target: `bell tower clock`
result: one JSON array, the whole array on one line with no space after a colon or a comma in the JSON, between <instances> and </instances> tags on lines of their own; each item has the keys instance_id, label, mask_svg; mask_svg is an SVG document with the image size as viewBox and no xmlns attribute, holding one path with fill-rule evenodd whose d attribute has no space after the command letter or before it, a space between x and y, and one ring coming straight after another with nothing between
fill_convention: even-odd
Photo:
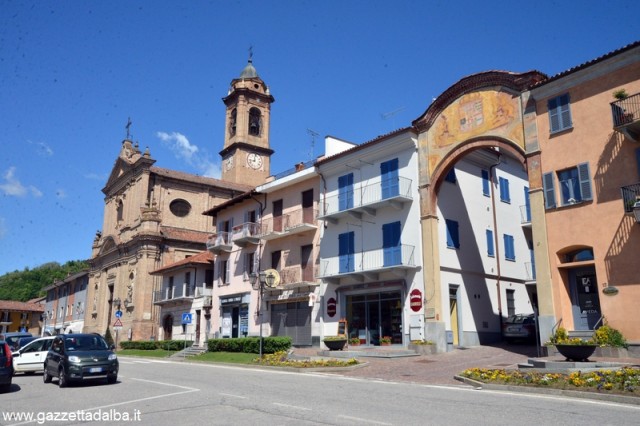
<instances>
[{"instance_id":1,"label":"bell tower clock","mask_svg":"<svg viewBox=\"0 0 640 426\"><path fill-rule=\"evenodd\" d=\"M225 131L224 147L220 153L222 160L222 180L255 186L263 183L270 174L270 157L273 153L269 143L270 117L271 104L276 100L271 95L268 87L258 75L252 63L252 54L250 53L248 63L238 78L232 80L228 95L222 99L226 106Z\"/></svg>"}]
</instances>

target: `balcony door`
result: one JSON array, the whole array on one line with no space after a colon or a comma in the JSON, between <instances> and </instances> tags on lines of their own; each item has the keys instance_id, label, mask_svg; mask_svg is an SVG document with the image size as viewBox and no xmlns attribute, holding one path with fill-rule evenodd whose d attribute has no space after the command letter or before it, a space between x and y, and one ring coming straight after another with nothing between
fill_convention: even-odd
<instances>
[{"instance_id":1,"label":"balcony door","mask_svg":"<svg viewBox=\"0 0 640 426\"><path fill-rule=\"evenodd\" d=\"M283 226L283 220L282 216L283 212L283 200L281 199L273 202L273 232L282 232Z\"/></svg>"},{"instance_id":2,"label":"balcony door","mask_svg":"<svg viewBox=\"0 0 640 426\"><path fill-rule=\"evenodd\" d=\"M339 195L339 210L341 211L353 208L353 173L345 175L338 178Z\"/></svg>"},{"instance_id":3,"label":"balcony door","mask_svg":"<svg viewBox=\"0 0 640 426\"><path fill-rule=\"evenodd\" d=\"M339 273L343 273L352 272L355 270L354 265L354 255L355 251L354 236L354 232L353 231L345 233L339 235Z\"/></svg>"},{"instance_id":4,"label":"balcony door","mask_svg":"<svg viewBox=\"0 0 640 426\"><path fill-rule=\"evenodd\" d=\"M396 158L391 160L381 163L380 167L381 171L381 183L382 199L390 198L399 195L398 159Z\"/></svg>"},{"instance_id":5,"label":"balcony door","mask_svg":"<svg viewBox=\"0 0 640 426\"><path fill-rule=\"evenodd\" d=\"M302 192L302 199L303 219L303 223L310 224L314 222L314 217L313 206L314 198L313 189L311 189L306 191Z\"/></svg>"},{"instance_id":6,"label":"balcony door","mask_svg":"<svg viewBox=\"0 0 640 426\"><path fill-rule=\"evenodd\" d=\"M401 264L401 245L400 241L401 227L400 221L386 224L382 225L383 237L383 259L385 267Z\"/></svg>"},{"instance_id":7,"label":"balcony door","mask_svg":"<svg viewBox=\"0 0 640 426\"><path fill-rule=\"evenodd\" d=\"M306 245L301 247L301 259L302 281L305 282L314 282L313 264L312 253L313 249L313 245Z\"/></svg>"}]
</instances>

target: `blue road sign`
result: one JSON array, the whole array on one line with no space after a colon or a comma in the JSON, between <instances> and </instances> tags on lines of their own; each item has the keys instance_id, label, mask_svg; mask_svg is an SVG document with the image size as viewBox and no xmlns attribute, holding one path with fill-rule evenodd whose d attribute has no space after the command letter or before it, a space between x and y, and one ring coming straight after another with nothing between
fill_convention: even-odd
<instances>
[{"instance_id":1,"label":"blue road sign","mask_svg":"<svg viewBox=\"0 0 640 426\"><path fill-rule=\"evenodd\" d=\"M121 318L123 313L122 312L121 310L117 310L116 312L115 310L115 317L117 318Z\"/></svg>"},{"instance_id":2,"label":"blue road sign","mask_svg":"<svg viewBox=\"0 0 640 426\"><path fill-rule=\"evenodd\" d=\"M191 324L192 322L192 314L190 313L183 313L182 316L182 324Z\"/></svg>"}]
</instances>

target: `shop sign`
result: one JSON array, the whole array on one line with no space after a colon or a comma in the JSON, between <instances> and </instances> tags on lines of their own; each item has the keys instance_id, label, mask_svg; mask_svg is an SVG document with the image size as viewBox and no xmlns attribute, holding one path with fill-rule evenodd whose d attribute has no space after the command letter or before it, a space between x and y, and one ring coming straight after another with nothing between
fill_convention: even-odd
<instances>
[{"instance_id":1,"label":"shop sign","mask_svg":"<svg viewBox=\"0 0 640 426\"><path fill-rule=\"evenodd\" d=\"M422 294L419 289L415 289L410 292L410 308L415 312L419 312L422 308Z\"/></svg>"},{"instance_id":2,"label":"shop sign","mask_svg":"<svg viewBox=\"0 0 640 426\"><path fill-rule=\"evenodd\" d=\"M335 299L336 298L329 298L327 301L327 314L330 318L335 316L337 311L336 308L337 303Z\"/></svg>"}]
</instances>

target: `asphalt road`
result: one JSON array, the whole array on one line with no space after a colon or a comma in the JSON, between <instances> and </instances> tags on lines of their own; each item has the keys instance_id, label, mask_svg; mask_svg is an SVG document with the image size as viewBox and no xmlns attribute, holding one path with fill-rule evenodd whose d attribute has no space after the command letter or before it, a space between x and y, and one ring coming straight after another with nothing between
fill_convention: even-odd
<instances>
[{"instance_id":1,"label":"asphalt road","mask_svg":"<svg viewBox=\"0 0 640 426\"><path fill-rule=\"evenodd\" d=\"M134 423L148 425L309 425L313 424L350 425L438 425L499 424L534 425L546 424L615 425L638 424L640 406L538 395L479 390L464 385L442 386L363 379L332 374L286 372L277 370L151 360L122 357L119 382L111 386L102 383L78 385L59 390L56 379L52 384L43 384L41 374L16 376L10 393L0 395L0 424L38 424L40 419L45 424L117 424ZM33 415L32 420L9 418L16 415Z\"/></svg>"}]
</instances>

